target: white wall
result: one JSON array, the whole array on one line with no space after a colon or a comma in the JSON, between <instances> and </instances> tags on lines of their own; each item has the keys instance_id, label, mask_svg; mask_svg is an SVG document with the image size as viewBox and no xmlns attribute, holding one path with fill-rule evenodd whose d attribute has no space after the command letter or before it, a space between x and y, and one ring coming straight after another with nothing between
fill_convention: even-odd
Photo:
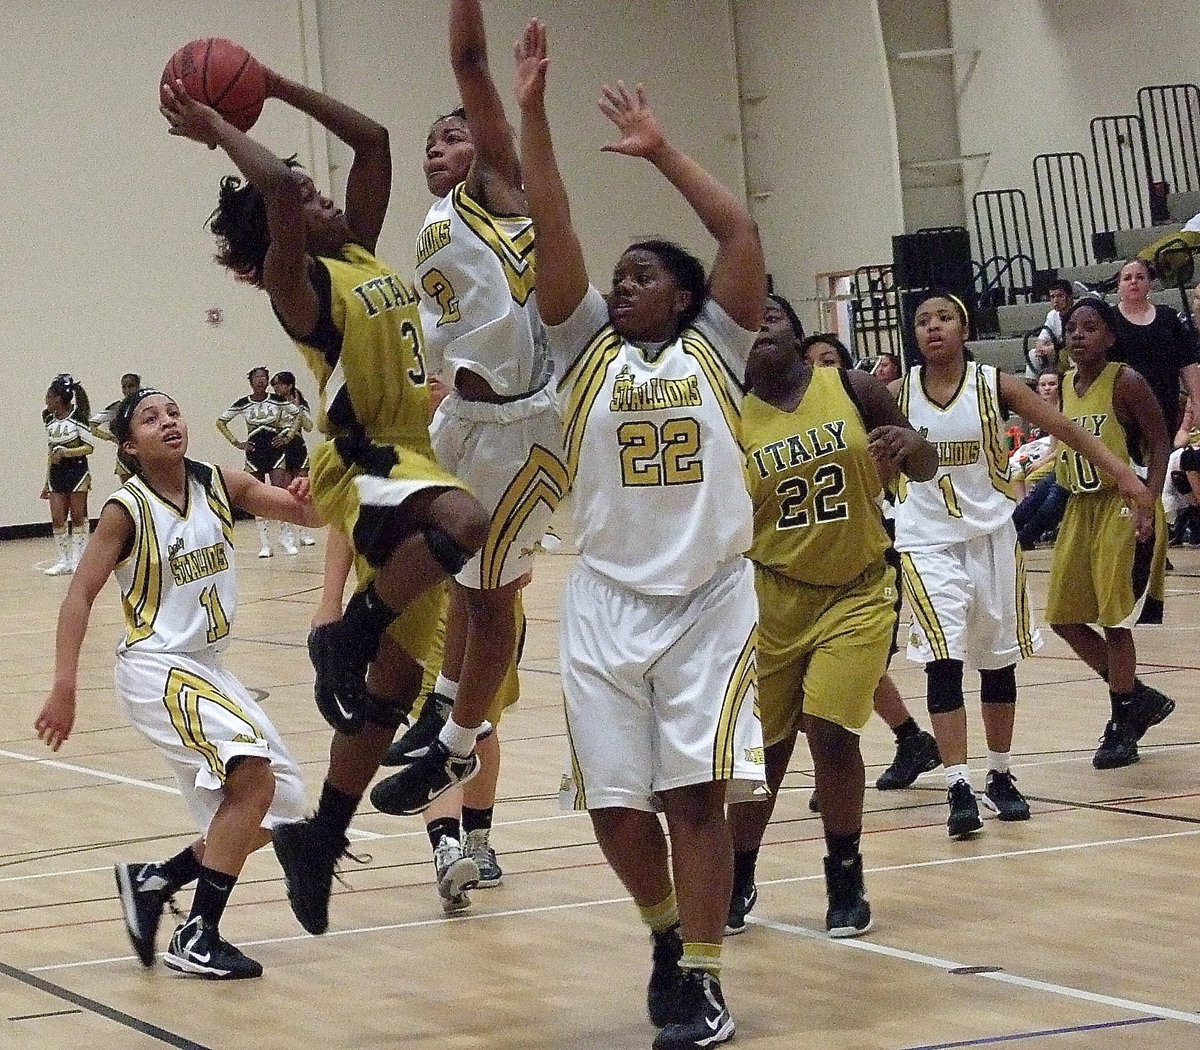
<instances>
[{"instance_id":1,"label":"white wall","mask_svg":"<svg viewBox=\"0 0 1200 1050\"><path fill-rule=\"evenodd\" d=\"M973 75L966 77L966 57L959 59L959 130L964 153L991 152L988 164L971 166L964 190L969 213L971 195L978 190L1020 188L1026 191L1036 231L1037 219L1031 158L1041 152L1080 151L1091 161L1089 126L1092 117L1136 112L1136 93L1144 85L1200 81L1200 61L1195 35L1200 6L1195 0L1160 0L1148 5L1116 0L1005 0L1001 15L994 0L950 0L954 47L981 50Z\"/></svg>"},{"instance_id":2,"label":"white wall","mask_svg":"<svg viewBox=\"0 0 1200 1050\"><path fill-rule=\"evenodd\" d=\"M904 231L894 117L878 12L874 0L807 0L803 3L780 3L775 0L736 0L739 65L742 81L750 186L771 195L753 204L778 290L796 299L813 297L815 274L890 261L892 235ZM813 305L797 303L807 325L816 321Z\"/></svg>"},{"instance_id":3,"label":"white wall","mask_svg":"<svg viewBox=\"0 0 1200 1050\"><path fill-rule=\"evenodd\" d=\"M169 136L157 108L157 85L165 60L183 41L218 34L236 38L286 75L302 78L305 54L316 54L327 89L389 124L397 164L393 204L380 251L398 267L409 266L415 234L428 201L418 164L431 118L456 104L446 57L446 3L429 0L155 0L82 0L73 4L27 0L6 5L1 35L8 58L0 89L6 129L4 250L0 254L0 285L5 291L0 340L13 424L0 489L0 525L45 521L49 512L38 496L45 474L45 443L39 414L50 378L65 370L82 380L97 407L119 396L119 374L133 370L178 396L191 423L192 455L235 466L238 457L211 426L216 414L247 389L244 376L250 366L295 367L300 361L259 293L237 284L211 260L213 244L203 225L215 202L217 182L233 168L223 156ZM537 8L552 28L552 118L594 279L604 281L623 244L646 233L670 233L711 259L708 237L648 165L598 152L609 127L594 105L598 85L607 76L643 80L678 142L741 192L741 152L727 0L611 0L590 4L553 0ZM324 143L286 108L269 105L254 132L280 154L298 152L322 184ZM512 43L532 6L487 3L497 76L506 91ZM112 486L112 445L101 446L93 460L93 515ZM221 305L226 319L217 329L204 324L204 310ZM332 173L336 196L344 183L344 165Z\"/></svg>"}]
</instances>

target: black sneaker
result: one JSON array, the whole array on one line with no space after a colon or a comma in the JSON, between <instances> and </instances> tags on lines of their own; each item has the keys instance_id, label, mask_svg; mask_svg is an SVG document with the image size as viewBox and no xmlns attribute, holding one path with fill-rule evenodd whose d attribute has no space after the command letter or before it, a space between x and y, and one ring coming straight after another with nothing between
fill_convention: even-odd
<instances>
[{"instance_id":1,"label":"black sneaker","mask_svg":"<svg viewBox=\"0 0 1200 1050\"><path fill-rule=\"evenodd\" d=\"M391 767L405 765L424 754L429 745L437 738L450 715L454 703L449 698L432 691L427 695L418 717L402 736L390 746L380 765Z\"/></svg>"},{"instance_id":2,"label":"black sneaker","mask_svg":"<svg viewBox=\"0 0 1200 1050\"><path fill-rule=\"evenodd\" d=\"M877 790L892 790L910 787L921 774L935 769L941 762L935 737L927 731L921 730L897 740L896 753L892 763L876 780Z\"/></svg>"},{"instance_id":3,"label":"black sneaker","mask_svg":"<svg viewBox=\"0 0 1200 1050\"><path fill-rule=\"evenodd\" d=\"M474 752L466 756L453 755L440 739L435 739L422 756L403 767L397 772L378 782L371 791L370 800L379 811L394 815L415 815L421 813L439 796L457 784L464 783L474 777L480 768L480 760Z\"/></svg>"},{"instance_id":4,"label":"black sneaker","mask_svg":"<svg viewBox=\"0 0 1200 1050\"><path fill-rule=\"evenodd\" d=\"M957 781L948 788L949 814L947 823L948 833L951 838L962 840L980 832L983 826L976 798L970 784L965 781Z\"/></svg>"},{"instance_id":5,"label":"black sneaker","mask_svg":"<svg viewBox=\"0 0 1200 1050\"><path fill-rule=\"evenodd\" d=\"M1136 730L1129 724L1110 720L1106 725L1099 747L1093 757L1092 763L1095 769L1111 769L1130 765L1139 761Z\"/></svg>"},{"instance_id":6,"label":"black sneaker","mask_svg":"<svg viewBox=\"0 0 1200 1050\"><path fill-rule=\"evenodd\" d=\"M661 1029L671 1022L677 1012L683 975L678 965L683 953L683 945L679 925L661 933L651 932L652 950L652 968L647 987L647 1008L651 1023Z\"/></svg>"},{"instance_id":7,"label":"black sneaker","mask_svg":"<svg viewBox=\"0 0 1200 1050\"><path fill-rule=\"evenodd\" d=\"M328 906L332 883L338 862L343 855L355 859L348 851L348 840L343 836L334 839L310 817L302 821L276 824L272 830L272 845L284 874L288 899L296 918L307 932L316 935L323 934L328 927Z\"/></svg>"},{"instance_id":8,"label":"black sneaker","mask_svg":"<svg viewBox=\"0 0 1200 1050\"><path fill-rule=\"evenodd\" d=\"M490 846L490 829L476 829L467 833L463 846L463 851L476 865L479 871L478 888L491 888L500 885L503 879L503 871L498 861L495 849Z\"/></svg>"},{"instance_id":9,"label":"black sneaker","mask_svg":"<svg viewBox=\"0 0 1200 1050\"><path fill-rule=\"evenodd\" d=\"M367 703L366 672L374 654L366 650L359 641L345 632L341 620L314 627L308 636L308 651L315 671L314 692L317 708L328 724L337 731L350 735L358 734L364 726Z\"/></svg>"},{"instance_id":10,"label":"black sneaker","mask_svg":"<svg viewBox=\"0 0 1200 1050\"><path fill-rule=\"evenodd\" d=\"M1165 720L1175 709L1175 701L1161 692L1146 684L1139 679L1135 679L1133 698L1128 710L1128 722L1134 733L1135 741L1140 740L1147 730Z\"/></svg>"},{"instance_id":11,"label":"black sneaker","mask_svg":"<svg viewBox=\"0 0 1200 1050\"><path fill-rule=\"evenodd\" d=\"M815 787L808 800L808 808L811 813L820 813L820 797Z\"/></svg>"},{"instance_id":12,"label":"black sneaker","mask_svg":"<svg viewBox=\"0 0 1200 1050\"><path fill-rule=\"evenodd\" d=\"M1015 785L1015 776L1009 772L1001 772L994 770L988 770L983 798L985 806L997 814L998 819L1002 821L1022 821L1030 819L1030 809L1026 799Z\"/></svg>"},{"instance_id":13,"label":"black sneaker","mask_svg":"<svg viewBox=\"0 0 1200 1050\"><path fill-rule=\"evenodd\" d=\"M858 936L869 931L872 926L871 908L865 894L862 857L859 853L850 865L824 858L824 865L828 904L826 915L826 930L832 938L845 938Z\"/></svg>"},{"instance_id":14,"label":"black sneaker","mask_svg":"<svg viewBox=\"0 0 1200 1050\"><path fill-rule=\"evenodd\" d=\"M753 907L757 900L757 888L752 875L743 885L739 886L736 882L733 886L725 930L726 935L734 935L744 932L746 928L746 917Z\"/></svg>"},{"instance_id":15,"label":"black sneaker","mask_svg":"<svg viewBox=\"0 0 1200 1050\"><path fill-rule=\"evenodd\" d=\"M677 1011L673 1020L659 1032L652 1045L654 1050L701 1050L728 1041L735 1034L735 1024L725 1004L718 977L706 971L691 970L684 972Z\"/></svg>"},{"instance_id":16,"label":"black sneaker","mask_svg":"<svg viewBox=\"0 0 1200 1050\"><path fill-rule=\"evenodd\" d=\"M166 879L161 873L161 866L157 863L119 864L113 868L126 931L142 966L150 967L154 964L156 936L164 909L171 897Z\"/></svg>"},{"instance_id":17,"label":"black sneaker","mask_svg":"<svg viewBox=\"0 0 1200 1050\"><path fill-rule=\"evenodd\" d=\"M221 938L215 929L204 923L200 916L195 916L177 928L164 955L164 965L179 972L214 980L230 980L262 977L263 967Z\"/></svg>"}]
</instances>

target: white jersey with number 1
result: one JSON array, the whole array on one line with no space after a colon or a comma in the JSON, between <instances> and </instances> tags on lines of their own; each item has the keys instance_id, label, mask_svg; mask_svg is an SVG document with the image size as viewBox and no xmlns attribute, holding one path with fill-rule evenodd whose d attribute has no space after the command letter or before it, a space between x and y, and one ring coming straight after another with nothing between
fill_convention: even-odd
<instances>
[{"instance_id":1,"label":"white jersey with number 1","mask_svg":"<svg viewBox=\"0 0 1200 1050\"><path fill-rule=\"evenodd\" d=\"M215 466L188 460L186 464L186 494L184 507L173 506L136 474L108 498L122 505L132 518L134 529L131 551L113 570L121 591L127 629L117 651L196 653L205 650L218 651L226 647L238 597L233 554L233 516L229 495L220 472Z\"/></svg>"},{"instance_id":2,"label":"white jersey with number 1","mask_svg":"<svg viewBox=\"0 0 1200 1050\"><path fill-rule=\"evenodd\" d=\"M993 532L1011 518L1016 496L1009 472L1009 457L1004 445L997 369L968 360L960 387L944 406L928 398L922 382L923 367L910 368L900 387L899 402L911 425L937 447L941 464L935 478L921 483L901 477L895 509L896 550L907 551L958 543Z\"/></svg>"}]
</instances>

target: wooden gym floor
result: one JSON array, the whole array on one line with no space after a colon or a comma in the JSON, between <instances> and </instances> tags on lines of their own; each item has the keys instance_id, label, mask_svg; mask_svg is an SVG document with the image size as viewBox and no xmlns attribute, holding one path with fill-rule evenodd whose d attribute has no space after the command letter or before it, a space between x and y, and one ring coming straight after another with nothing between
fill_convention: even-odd
<instances>
[{"instance_id":1,"label":"wooden gym floor","mask_svg":"<svg viewBox=\"0 0 1200 1050\"><path fill-rule=\"evenodd\" d=\"M503 886L475 892L466 917L442 918L423 823L362 810L354 822L354 849L371 858L333 892L331 933L316 939L301 932L286 903L280 871L269 849L250 857L223 924L223 933L265 965L264 979L221 986L139 966L131 954L114 897L112 864L168 857L195 836L163 763L120 718L112 695L112 654L121 618L112 584L98 599L81 665L80 712L75 735L56 756L41 746L30 728L51 679L55 614L68 582L36 571L51 545L44 540L0 543L0 660L4 681L0 779L0 1046L28 1048L385 1048L648 1048L655 1034L643 1013L649 942L594 842L586 816L560 813L556 800L564 747L556 658L558 597L573 556L543 555L526 597L531 629L521 669L524 697L501 724L504 760L493 840L506 873ZM1137 632L1143 676L1179 701L1174 716L1146 736L1137 766L1100 773L1089 762L1108 710L1105 689L1048 632L1042 653L1022 664L1014 768L1034 810L1030 823L985 822L985 834L965 844L947 839L942 772L927 774L909 791L867 793L863 849L876 927L863 939L835 942L824 937L821 823L806 808L812 780L807 751L799 747L758 865L760 896L747 932L727 941L724 984L743 1050L908 1050L993 1045L1050 1050L1200 1047L1200 1005L1191 968L1198 952L1200 693L1200 551L1173 549L1166 627ZM242 600L227 663L263 701L307 774L310 798L319 790L330 735L314 708L303 636L320 581L322 546L260 562L249 523L238 524ZM875 719L863 737L870 781L892 757L891 734ZM922 672L896 658L894 677L924 726ZM975 693L969 696L973 767L981 789L983 747ZM1049 551L1031 555L1034 608L1043 608ZM174 925L168 914L159 935L162 949Z\"/></svg>"}]
</instances>

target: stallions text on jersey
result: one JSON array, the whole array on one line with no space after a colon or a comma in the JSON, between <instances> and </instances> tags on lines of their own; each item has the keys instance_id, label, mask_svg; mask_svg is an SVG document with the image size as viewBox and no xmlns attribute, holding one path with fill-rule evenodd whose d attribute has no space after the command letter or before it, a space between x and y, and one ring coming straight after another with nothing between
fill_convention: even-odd
<instances>
[{"instance_id":1,"label":"stallions text on jersey","mask_svg":"<svg viewBox=\"0 0 1200 1050\"><path fill-rule=\"evenodd\" d=\"M467 193L466 184L461 182L451 193L432 204L416 244L416 281L420 298L420 313L431 367L453 389L456 371L465 367L483 377L498 396L517 397L543 386L546 360L544 330L537 313L535 294L536 270L533 221L525 216L495 216Z\"/></svg>"},{"instance_id":2,"label":"stallions text on jersey","mask_svg":"<svg viewBox=\"0 0 1200 1050\"><path fill-rule=\"evenodd\" d=\"M161 497L137 474L108 498L122 505L133 521L133 540L130 552L113 571L120 587L127 629L117 651L192 652L223 649L227 644L238 597L233 554L233 513L221 471L211 465L188 460L186 464L186 494L184 507L178 508Z\"/></svg>"},{"instance_id":3,"label":"stallions text on jersey","mask_svg":"<svg viewBox=\"0 0 1200 1050\"><path fill-rule=\"evenodd\" d=\"M720 567L749 550L752 530L752 515L738 439L742 391L739 380L755 333L744 331L711 299L691 326L656 352L625 341L608 322L608 308L597 289L591 286L572 317L549 332L563 396L564 436L570 477L582 479L574 489L577 542L582 563L623 587L648 595L687 595L708 581Z\"/></svg>"},{"instance_id":4,"label":"stallions text on jersey","mask_svg":"<svg viewBox=\"0 0 1200 1050\"><path fill-rule=\"evenodd\" d=\"M944 407L927 398L922 383L922 366L913 367L903 379L899 394L900 407L914 427L938 449L940 464L936 477L923 483L900 477L895 514L897 551L959 543L992 532L1011 517L1016 496L1009 472L1009 457L1002 438L1002 417L996 368L967 360L961 386Z\"/></svg>"}]
</instances>

